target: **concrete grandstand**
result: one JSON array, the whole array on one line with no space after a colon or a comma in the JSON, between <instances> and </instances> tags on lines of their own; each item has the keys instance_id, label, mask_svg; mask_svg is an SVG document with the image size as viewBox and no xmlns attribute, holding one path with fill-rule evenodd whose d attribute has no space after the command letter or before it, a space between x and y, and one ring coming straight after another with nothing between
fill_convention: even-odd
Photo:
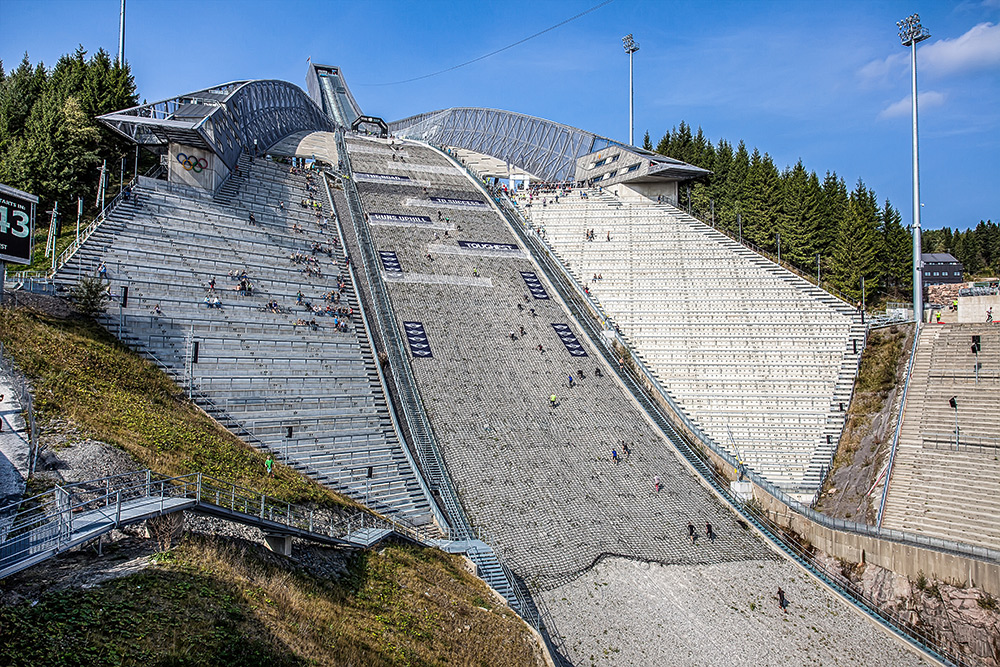
<instances>
[{"instance_id":1,"label":"concrete grandstand","mask_svg":"<svg viewBox=\"0 0 1000 667\"><path fill-rule=\"evenodd\" d=\"M820 487L839 438L866 333L858 312L676 208L678 187L704 170L563 124L499 110L460 108L436 111L391 123L389 139L349 131L364 115L338 67L309 64L306 93L282 81L235 82L101 117L105 124L162 158L156 177L140 177L112 211L60 260L54 281L68 287L85 275L101 275L121 301L102 319L109 330L169 370L195 400L233 431L313 477L402 522L438 530L444 547L469 554L483 576L545 637L558 663L715 664L724 656L728 664L904 664L945 658L941 644L901 616L876 607L778 525L778 514L817 526L832 556L889 564L893 544L912 550L912 568L968 568L969 578L995 585L998 538L984 526L979 541L913 520L902 481L890 494L884 529L827 520L803 505ZM785 616L770 599L775 582L785 582L802 614ZM524 184L517 202L483 184L485 177ZM696 632L692 612L726 633ZM613 642L598 638L613 622L621 635ZM676 591L699 597L690 613ZM969 437L995 433L995 418Z\"/></svg>"}]
</instances>

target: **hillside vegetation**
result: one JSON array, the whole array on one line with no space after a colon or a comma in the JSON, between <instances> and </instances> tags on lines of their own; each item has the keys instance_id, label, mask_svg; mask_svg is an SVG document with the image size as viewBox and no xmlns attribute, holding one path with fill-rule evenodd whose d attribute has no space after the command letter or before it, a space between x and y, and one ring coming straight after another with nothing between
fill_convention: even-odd
<instances>
[{"instance_id":1,"label":"hillside vegetation","mask_svg":"<svg viewBox=\"0 0 1000 667\"><path fill-rule=\"evenodd\" d=\"M338 579L311 574L253 544L189 534L175 550L155 554L146 570L87 589L53 592L12 605L0 606L0 642L3 664L66 667L101 665L228 665L272 667L299 665L375 666L386 665L541 665L532 634L514 613L494 600L484 583L465 571L461 558L432 549L392 545L379 552L356 552L347 565L348 574Z\"/></svg>"},{"instance_id":2,"label":"hillside vegetation","mask_svg":"<svg viewBox=\"0 0 1000 667\"><path fill-rule=\"evenodd\" d=\"M531 632L515 614L495 599L485 584L467 571L461 558L428 548L394 545L378 551L345 552L315 547L296 547L296 555L309 551L308 562L282 558L251 542L189 532L175 549L153 555L151 563L140 572L85 589L66 587L59 581L86 568L114 567L120 544L105 546L105 557L74 553L0 581L0 664L23 665L369 665L538 665L540 652ZM0 343L34 385L36 413L42 427L55 420L67 420L81 435L121 447L141 465L170 476L199 470L290 501L336 507L354 503L287 468L276 465L273 480L264 476L264 455L238 440L184 398L183 392L157 368L130 351L89 319L58 317L27 309L0 308ZM328 559L346 562L346 576L341 568L305 567ZM146 541L141 561L153 550Z\"/></svg>"},{"instance_id":3,"label":"hillside vegetation","mask_svg":"<svg viewBox=\"0 0 1000 667\"><path fill-rule=\"evenodd\" d=\"M293 503L315 502L327 506L349 505L353 502L282 466L275 466L275 478L266 478L264 462L266 455L240 441L186 399L181 389L161 370L122 345L92 320L80 318L61 318L26 309L0 308L0 342L34 387L35 408L41 428L54 419L67 419L86 437L112 444L129 453L142 466L170 476L202 472Z\"/></svg>"}]
</instances>

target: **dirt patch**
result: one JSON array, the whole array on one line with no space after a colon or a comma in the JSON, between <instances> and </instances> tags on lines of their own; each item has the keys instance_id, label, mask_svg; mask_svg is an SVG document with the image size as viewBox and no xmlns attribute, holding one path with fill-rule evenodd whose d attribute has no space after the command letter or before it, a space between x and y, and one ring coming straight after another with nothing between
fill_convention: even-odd
<instances>
[{"instance_id":1,"label":"dirt patch","mask_svg":"<svg viewBox=\"0 0 1000 667\"><path fill-rule=\"evenodd\" d=\"M65 298L42 294L38 294L20 290L4 289L4 305L8 307L21 308L37 311L56 318L65 319L79 315L69 300Z\"/></svg>"},{"instance_id":2,"label":"dirt patch","mask_svg":"<svg viewBox=\"0 0 1000 667\"><path fill-rule=\"evenodd\" d=\"M829 516L865 523L872 523L875 519L876 509L869 494L888 457L899 411L898 404L913 336L913 326L896 326L873 331L862 358L862 364L832 470L828 476L816 506L817 510Z\"/></svg>"}]
</instances>

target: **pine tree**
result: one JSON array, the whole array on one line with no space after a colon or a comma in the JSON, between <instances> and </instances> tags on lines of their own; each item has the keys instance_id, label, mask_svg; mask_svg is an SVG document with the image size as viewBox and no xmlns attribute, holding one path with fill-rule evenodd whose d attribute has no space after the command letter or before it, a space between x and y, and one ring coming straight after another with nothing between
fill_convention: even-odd
<instances>
[{"instance_id":1,"label":"pine tree","mask_svg":"<svg viewBox=\"0 0 1000 667\"><path fill-rule=\"evenodd\" d=\"M776 248L777 221L780 210L780 179L776 168L768 154L761 155L755 147L751 157L746 189L746 198L743 210L743 235L751 242L765 248Z\"/></svg>"},{"instance_id":2,"label":"pine tree","mask_svg":"<svg viewBox=\"0 0 1000 667\"><path fill-rule=\"evenodd\" d=\"M833 250L833 268L834 281L838 288L852 298L860 300L862 292L861 279L865 279L866 289L876 288L881 282L881 270L878 264L878 258L881 253L881 240L878 233L879 223L879 211L875 194L866 188L860 179L855 189L850 195L846 213L838 231L838 237Z\"/></svg>"},{"instance_id":3,"label":"pine tree","mask_svg":"<svg viewBox=\"0 0 1000 667\"><path fill-rule=\"evenodd\" d=\"M653 149L648 129L646 130L643 141L642 148L647 151L652 151Z\"/></svg>"},{"instance_id":4,"label":"pine tree","mask_svg":"<svg viewBox=\"0 0 1000 667\"><path fill-rule=\"evenodd\" d=\"M810 178L800 158L795 166L784 174L782 180L782 199L779 229L781 236L782 255L785 260L801 267L808 267L814 256L814 243L815 227L819 205L819 194L810 188L814 181L818 190L818 180L813 173Z\"/></svg>"},{"instance_id":5,"label":"pine tree","mask_svg":"<svg viewBox=\"0 0 1000 667\"><path fill-rule=\"evenodd\" d=\"M879 263L884 267L885 273L886 285L892 292L901 297L907 291L912 289L912 244L909 234L902 224L902 219L899 211L895 209L887 198L880 214L880 231L882 238L882 252L879 258Z\"/></svg>"},{"instance_id":6,"label":"pine tree","mask_svg":"<svg viewBox=\"0 0 1000 667\"><path fill-rule=\"evenodd\" d=\"M0 160L4 159L5 154L13 141L22 136L33 106L40 96L47 79L44 67L40 62L37 67L32 67L26 52L19 66L4 79L0 92Z\"/></svg>"}]
</instances>

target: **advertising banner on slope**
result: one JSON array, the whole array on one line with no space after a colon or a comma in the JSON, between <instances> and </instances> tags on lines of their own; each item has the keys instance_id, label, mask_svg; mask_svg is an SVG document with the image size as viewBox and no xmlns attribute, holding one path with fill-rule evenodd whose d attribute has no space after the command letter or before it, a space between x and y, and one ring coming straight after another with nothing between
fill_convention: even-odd
<instances>
[{"instance_id":1,"label":"advertising banner on slope","mask_svg":"<svg viewBox=\"0 0 1000 667\"><path fill-rule=\"evenodd\" d=\"M32 253L32 241L35 218L35 211L38 200L34 195L0 184L0 261L26 265L30 265Z\"/></svg>"}]
</instances>

